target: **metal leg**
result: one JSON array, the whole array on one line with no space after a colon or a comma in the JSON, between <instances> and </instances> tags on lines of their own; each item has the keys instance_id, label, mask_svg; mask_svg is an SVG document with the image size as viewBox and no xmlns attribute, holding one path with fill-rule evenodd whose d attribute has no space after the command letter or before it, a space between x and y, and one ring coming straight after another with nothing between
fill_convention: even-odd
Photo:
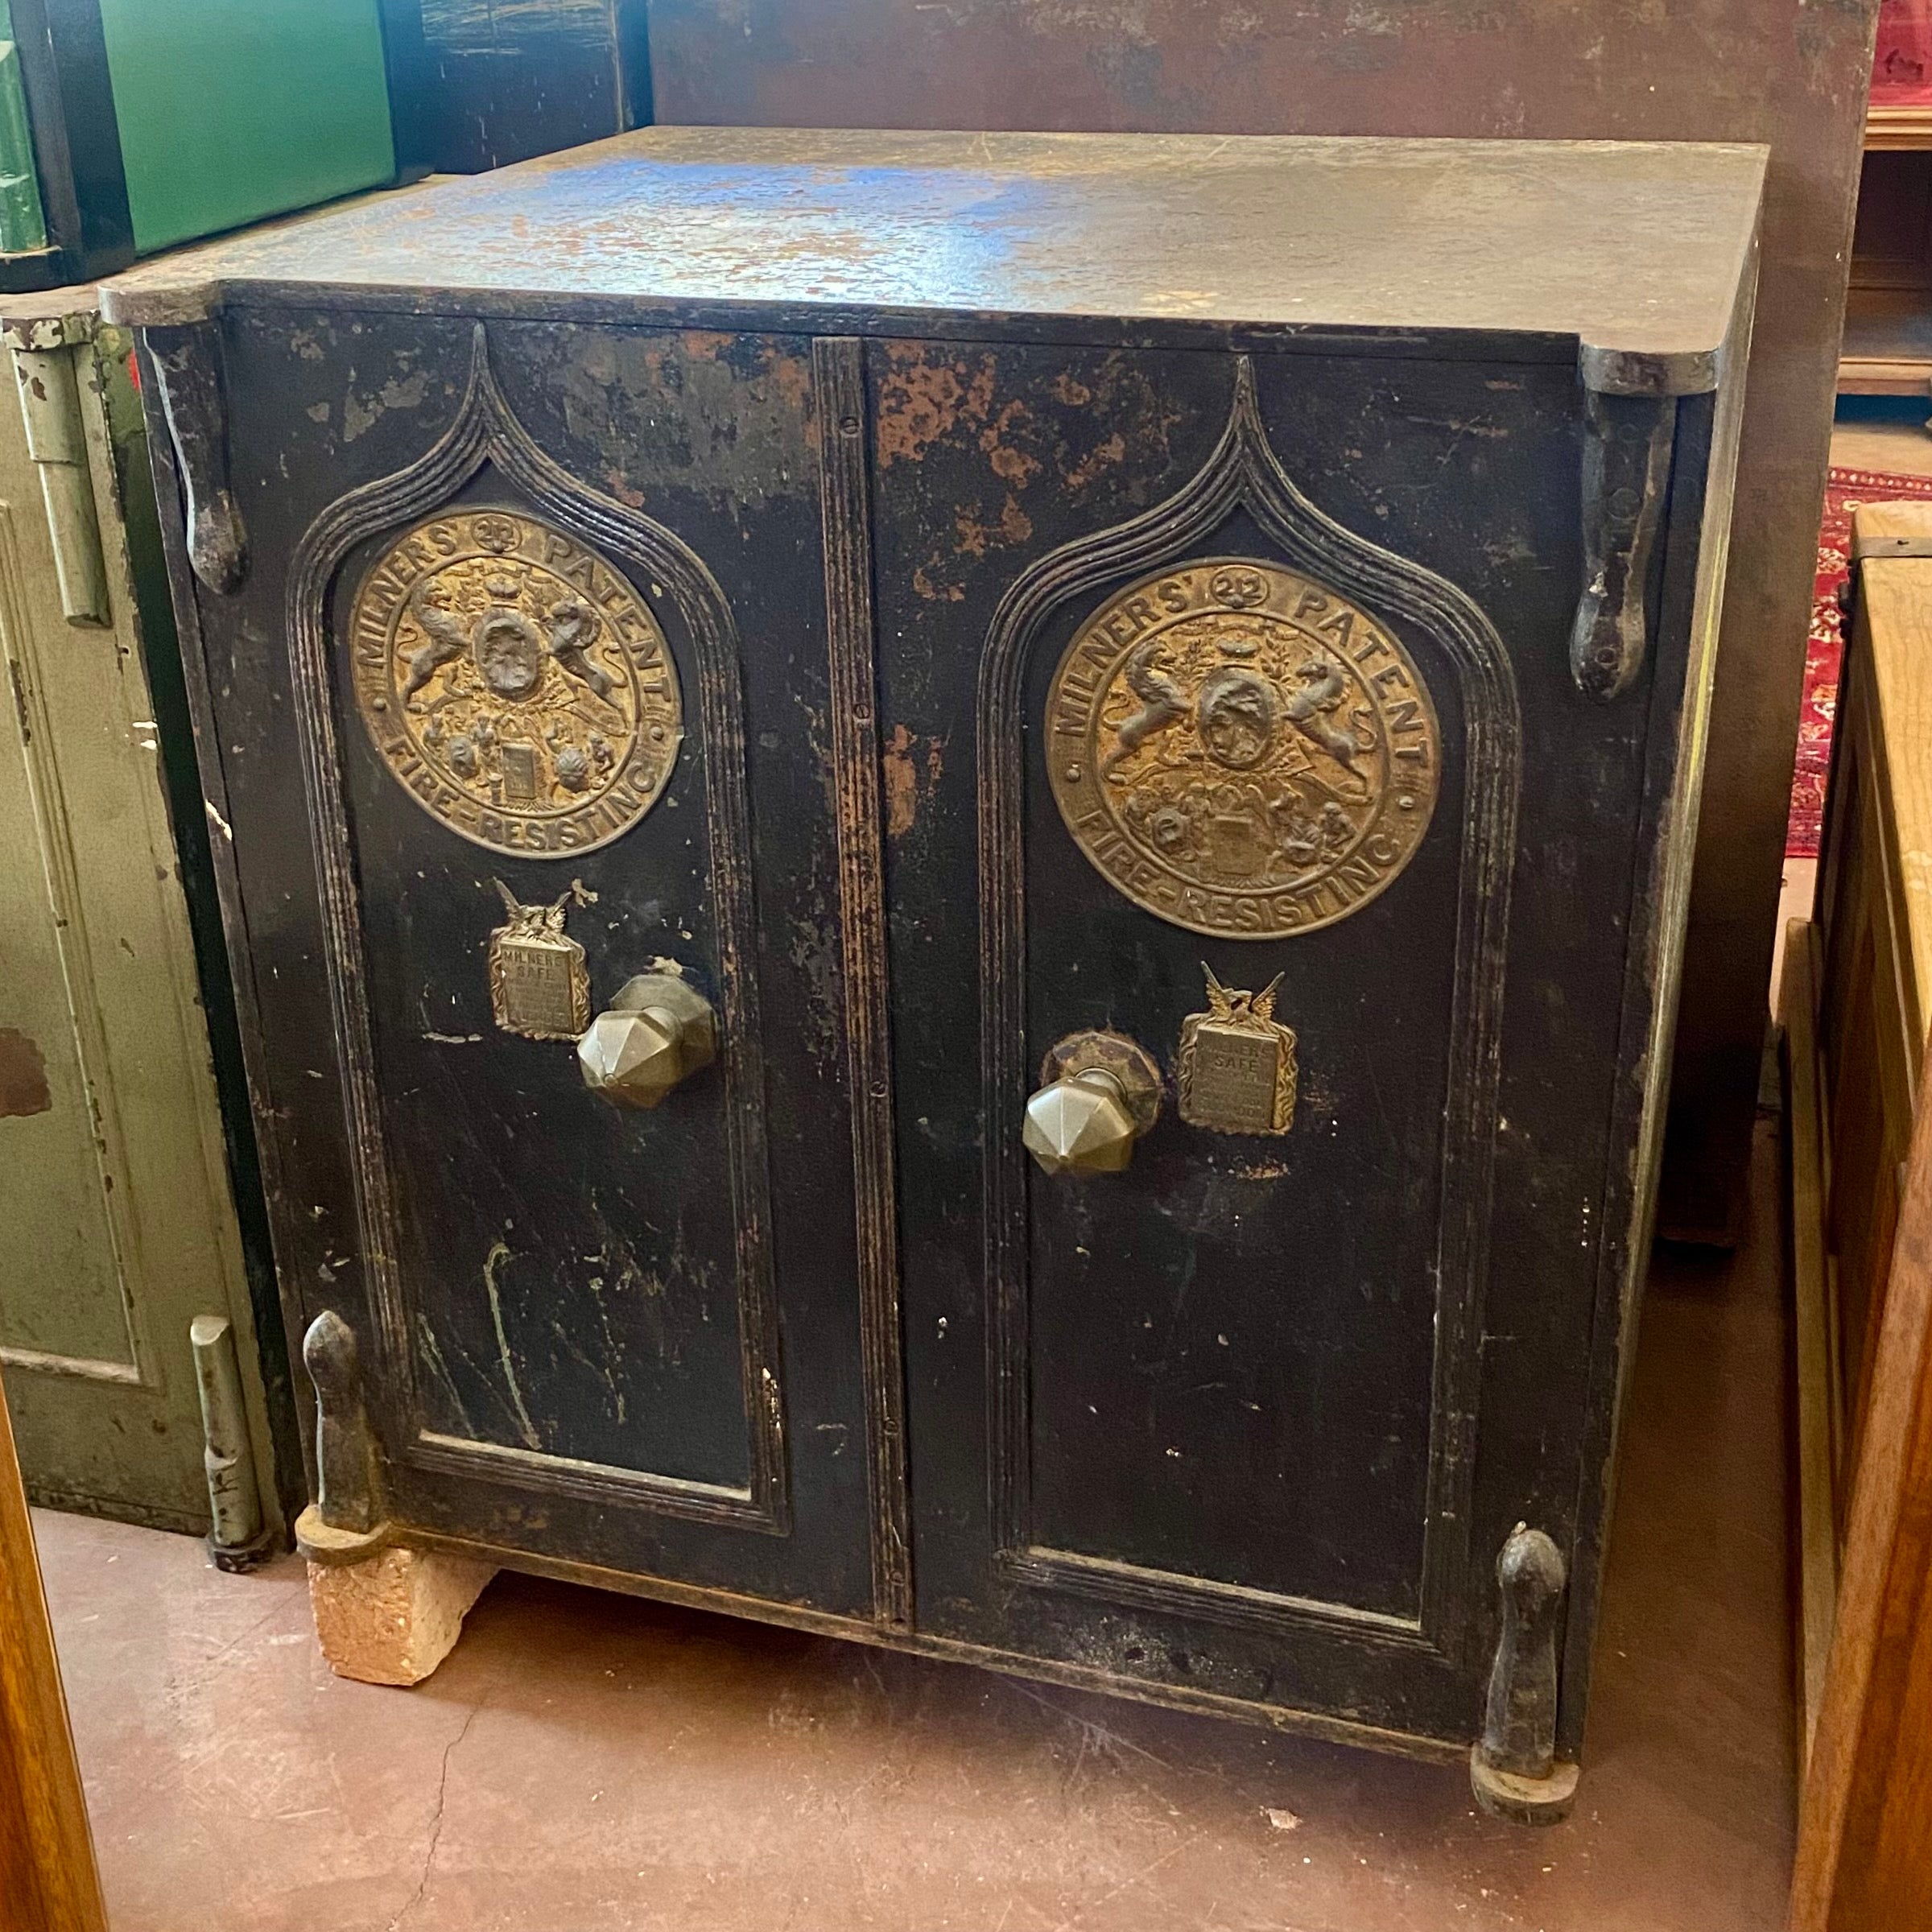
<instances>
[{"instance_id":1,"label":"metal leg","mask_svg":"<svg viewBox=\"0 0 1932 1932\"><path fill-rule=\"evenodd\" d=\"M1488 1690L1484 1732L1471 1753L1472 1785L1479 1805L1494 1815L1530 1825L1558 1823L1568 1814L1578 1785L1578 1766L1557 1761L1554 1752L1558 1682L1557 1637L1567 1575L1563 1555L1548 1534L1519 1524L1504 1546L1496 1569L1502 1607L1502 1627Z\"/></svg>"},{"instance_id":2,"label":"metal leg","mask_svg":"<svg viewBox=\"0 0 1932 1932\"><path fill-rule=\"evenodd\" d=\"M336 1674L364 1682L413 1686L432 1673L456 1642L464 1616L495 1572L492 1565L400 1546L386 1513L379 1454L362 1397L358 1352L353 1331L333 1311L324 1311L303 1337L303 1357L317 1395L318 1496L295 1525L297 1546L308 1561L311 1599L320 1647Z\"/></svg>"}]
</instances>

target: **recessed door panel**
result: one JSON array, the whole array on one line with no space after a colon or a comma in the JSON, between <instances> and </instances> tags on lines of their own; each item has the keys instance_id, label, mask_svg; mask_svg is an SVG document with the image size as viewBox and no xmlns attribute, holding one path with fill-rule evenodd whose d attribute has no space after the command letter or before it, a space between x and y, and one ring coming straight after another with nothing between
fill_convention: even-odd
<instances>
[{"instance_id":1,"label":"recessed door panel","mask_svg":"<svg viewBox=\"0 0 1932 1932\"><path fill-rule=\"evenodd\" d=\"M1315 580L1269 562L1263 533L1236 522L1240 559L1180 560L1067 616L1029 654L1019 708L1025 778L1023 952L1030 1071L1062 1035L1096 1026L1128 1033L1161 1065L1167 1091L1161 1117L1120 1174L1025 1170L1025 1324L1002 1357L1028 1384L1026 1510L1014 1544L1414 1620L1420 1615L1431 1400L1431 1341L1464 766L1458 690L1449 666ZM1062 728L1084 657L1099 667L1080 734ZM1405 733L1375 676L1392 670L1416 722ZM1262 939L1241 936L1248 922L1290 929Z\"/></svg>"}]
</instances>

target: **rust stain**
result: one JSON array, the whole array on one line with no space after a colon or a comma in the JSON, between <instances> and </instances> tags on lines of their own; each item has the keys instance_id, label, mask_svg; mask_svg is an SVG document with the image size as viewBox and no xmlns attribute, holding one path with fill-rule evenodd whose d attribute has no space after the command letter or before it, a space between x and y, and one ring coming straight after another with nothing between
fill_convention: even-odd
<instances>
[{"instance_id":1,"label":"rust stain","mask_svg":"<svg viewBox=\"0 0 1932 1932\"><path fill-rule=\"evenodd\" d=\"M958 553L983 556L989 547L1009 546L1026 542L1032 535L1033 524L1010 492L1006 495L997 523L988 523L964 506L955 514L959 540L955 548Z\"/></svg>"},{"instance_id":2,"label":"rust stain","mask_svg":"<svg viewBox=\"0 0 1932 1932\"><path fill-rule=\"evenodd\" d=\"M0 1028L0 1117L31 1116L48 1111L52 1104L43 1058L36 1042L14 1028Z\"/></svg>"},{"instance_id":3,"label":"rust stain","mask_svg":"<svg viewBox=\"0 0 1932 1932\"><path fill-rule=\"evenodd\" d=\"M915 739L903 724L894 725L882 754L882 777L887 812L888 837L897 840L910 830L916 817L918 774L911 754Z\"/></svg>"},{"instance_id":4,"label":"rust stain","mask_svg":"<svg viewBox=\"0 0 1932 1932\"><path fill-rule=\"evenodd\" d=\"M1231 1164L1228 1171L1232 1178L1244 1180L1273 1180L1285 1178L1293 1170L1286 1161L1273 1161L1263 1159L1237 1162Z\"/></svg>"},{"instance_id":5,"label":"rust stain","mask_svg":"<svg viewBox=\"0 0 1932 1932\"><path fill-rule=\"evenodd\" d=\"M768 345L763 372L778 397L800 415L806 415L812 388L810 361L805 357L787 354Z\"/></svg>"},{"instance_id":6,"label":"rust stain","mask_svg":"<svg viewBox=\"0 0 1932 1932\"><path fill-rule=\"evenodd\" d=\"M923 566L915 569L912 578L913 588L921 598L929 601L962 602L965 595L964 586L956 584L939 584L935 581L926 568Z\"/></svg>"},{"instance_id":7,"label":"rust stain","mask_svg":"<svg viewBox=\"0 0 1932 1932\"><path fill-rule=\"evenodd\" d=\"M607 486L612 495L634 509L642 509L646 501L644 493L627 485L620 469L615 464L607 466L605 474Z\"/></svg>"},{"instance_id":8,"label":"rust stain","mask_svg":"<svg viewBox=\"0 0 1932 1932\"><path fill-rule=\"evenodd\" d=\"M1081 461L1063 471L1063 481L1070 489L1080 489L1093 481L1104 469L1121 462L1125 457L1126 447L1124 437L1117 430L1091 451Z\"/></svg>"},{"instance_id":9,"label":"rust stain","mask_svg":"<svg viewBox=\"0 0 1932 1932\"><path fill-rule=\"evenodd\" d=\"M925 351L916 345L894 345L889 352L890 371L880 386L876 430L879 468L887 469L896 460L919 461L933 444L953 433L962 420L985 425L991 411L994 374L991 357L980 357L976 368L967 359L928 360Z\"/></svg>"},{"instance_id":10,"label":"rust stain","mask_svg":"<svg viewBox=\"0 0 1932 1932\"><path fill-rule=\"evenodd\" d=\"M980 449L988 455L989 464L997 476L1015 489L1022 489L1041 466L1038 459L1004 440L1031 418L1025 402L1016 398L1008 402L993 421L983 430L979 439Z\"/></svg>"},{"instance_id":11,"label":"rust stain","mask_svg":"<svg viewBox=\"0 0 1932 1932\"><path fill-rule=\"evenodd\" d=\"M886 801L888 837L896 840L911 830L915 822L922 793L929 798L937 788L943 773L946 740L940 737L928 737L922 745L915 735L903 724L895 725L881 753L882 781Z\"/></svg>"}]
</instances>

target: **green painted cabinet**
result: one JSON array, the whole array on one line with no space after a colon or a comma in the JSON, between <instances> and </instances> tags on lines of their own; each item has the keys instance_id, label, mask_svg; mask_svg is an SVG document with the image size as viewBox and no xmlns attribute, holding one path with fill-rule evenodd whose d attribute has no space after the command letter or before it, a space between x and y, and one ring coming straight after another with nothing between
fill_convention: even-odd
<instances>
[{"instance_id":1,"label":"green painted cabinet","mask_svg":"<svg viewBox=\"0 0 1932 1932\"><path fill-rule=\"evenodd\" d=\"M389 181L395 169L378 0L98 0L135 250L140 254Z\"/></svg>"},{"instance_id":2,"label":"green painted cabinet","mask_svg":"<svg viewBox=\"0 0 1932 1932\"><path fill-rule=\"evenodd\" d=\"M420 116L422 27L419 0L0 0L0 289L43 289L95 280L160 249L391 182L399 172L391 77L398 77L404 134Z\"/></svg>"},{"instance_id":3,"label":"green painted cabinet","mask_svg":"<svg viewBox=\"0 0 1932 1932\"><path fill-rule=\"evenodd\" d=\"M0 1363L28 1488L37 1501L199 1533L211 1514L189 1323L201 1315L229 1319L238 1344L249 1440L266 1523L278 1528L269 1392L263 1387L191 923L163 767L156 689L143 655L144 626L159 626L157 665L173 647L165 603L137 595L153 543L153 506L126 336L85 313L62 314L57 297L38 320L6 310L1 336L0 464L0 640L11 699L0 733Z\"/></svg>"}]
</instances>

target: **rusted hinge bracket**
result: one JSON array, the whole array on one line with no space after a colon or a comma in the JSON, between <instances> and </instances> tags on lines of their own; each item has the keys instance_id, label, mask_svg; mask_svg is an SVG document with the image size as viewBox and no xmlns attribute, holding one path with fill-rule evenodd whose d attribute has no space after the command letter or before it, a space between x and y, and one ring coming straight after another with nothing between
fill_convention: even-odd
<instances>
[{"instance_id":1,"label":"rusted hinge bracket","mask_svg":"<svg viewBox=\"0 0 1932 1932\"><path fill-rule=\"evenodd\" d=\"M80 394L79 357L89 355L94 318L85 314L7 323L0 334L10 353L29 455L38 473L64 615L72 624L105 625L109 620L109 592Z\"/></svg>"},{"instance_id":2,"label":"rusted hinge bracket","mask_svg":"<svg viewBox=\"0 0 1932 1932\"><path fill-rule=\"evenodd\" d=\"M1637 679L1649 645L1648 601L1652 569L1667 490L1677 408L1673 398L1612 394L1587 392L1581 510L1585 559L1584 586L1575 613L1570 642L1571 667L1577 687L1587 696L1607 701L1621 696Z\"/></svg>"},{"instance_id":3,"label":"rusted hinge bracket","mask_svg":"<svg viewBox=\"0 0 1932 1932\"><path fill-rule=\"evenodd\" d=\"M187 549L193 572L208 589L221 596L238 589L247 572L248 556L246 530L230 485L225 399L222 384L219 319L147 328L145 341L177 464L185 501Z\"/></svg>"}]
</instances>

